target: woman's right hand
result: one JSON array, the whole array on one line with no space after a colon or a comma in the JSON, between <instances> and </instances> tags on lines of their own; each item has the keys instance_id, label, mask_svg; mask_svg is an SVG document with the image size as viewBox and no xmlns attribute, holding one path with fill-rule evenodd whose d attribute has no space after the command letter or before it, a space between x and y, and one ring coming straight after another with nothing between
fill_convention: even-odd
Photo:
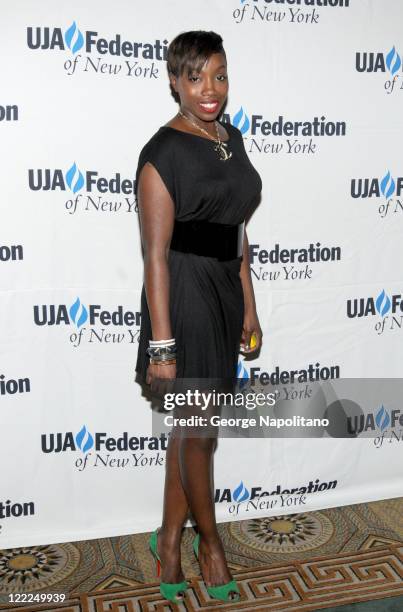
<instances>
[{"instance_id":1,"label":"woman's right hand","mask_svg":"<svg viewBox=\"0 0 403 612\"><path fill-rule=\"evenodd\" d=\"M149 364L146 376L146 383L150 384L152 392L159 394L162 396L169 391L172 386L172 382L176 377L176 363L165 365Z\"/></svg>"}]
</instances>

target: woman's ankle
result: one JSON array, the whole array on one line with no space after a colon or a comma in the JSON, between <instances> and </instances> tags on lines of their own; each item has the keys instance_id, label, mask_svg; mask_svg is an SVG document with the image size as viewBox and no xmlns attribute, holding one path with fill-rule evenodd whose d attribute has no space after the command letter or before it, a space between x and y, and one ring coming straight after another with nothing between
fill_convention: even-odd
<instances>
[{"instance_id":1,"label":"woman's ankle","mask_svg":"<svg viewBox=\"0 0 403 612\"><path fill-rule=\"evenodd\" d=\"M158 532L161 540L163 540L166 545L175 545L180 543L182 536L183 527L174 526L166 525L162 524Z\"/></svg>"},{"instance_id":2,"label":"woman's ankle","mask_svg":"<svg viewBox=\"0 0 403 612\"><path fill-rule=\"evenodd\" d=\"M200 540L200 545L204 548L210 550L222 549L223 548L220 536L218 532L206 534L199 532Z\"/></svg>"}]
</instances>

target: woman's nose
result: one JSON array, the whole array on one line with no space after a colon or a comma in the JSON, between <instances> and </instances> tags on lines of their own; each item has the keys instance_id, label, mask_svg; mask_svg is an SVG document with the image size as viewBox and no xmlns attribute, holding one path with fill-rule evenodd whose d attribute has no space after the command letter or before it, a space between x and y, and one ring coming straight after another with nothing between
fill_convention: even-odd
<instances>
[{"instance_id":1,"label":"woman's nose","mask_svg":"<svg viewBox=\"0 0 403 612\"><path fill-rule=\"evenodd\" d=\"M212 78L207 78L205 79L204 79L202 92L205 96L207 94L215 91L215 86L214 79Z\"/></svg>"}]
</instances>

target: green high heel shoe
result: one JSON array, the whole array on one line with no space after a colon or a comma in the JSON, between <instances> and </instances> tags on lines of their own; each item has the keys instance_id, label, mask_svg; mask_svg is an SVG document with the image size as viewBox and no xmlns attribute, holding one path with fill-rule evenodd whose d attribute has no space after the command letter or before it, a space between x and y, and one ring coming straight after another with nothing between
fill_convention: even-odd
<instances>
[{"instance_id":1,"label":"green high heel shoe","mask_svg":"<svg viewBox=\"0 0 403 612\"><path fill-rule=\"evenodd\" d=\"M237 584L235 580L232 580L222 585L212 586L206 586L207 591L212 598L218 599L222 601L231 602L236 602L240 600L240 593ZM199 559L199 552L200 534L197 534L193 542L193 550L198 561ZM233 597L230 597L230 593L233 593L237 596Z\"/></svg>"},{"instance_id":2,"label":"green high heel shoe","mask_svg":"<svg viewBox=\"0 0 403 612\"><path fill-rule=\"evenodd\" d=\"M179 583L168 583L160 582L160 591L164 598L175 603L180 603L184 597L178 597L179 593L183 593L183 596L188 586L187 581L183 581ZM157 577L160 577L161 571L161 560L157 552L157 538L159 529L156 529L151 535L149 541L149 546L152 553L156 561Z\"/></svg>"}]
</instances>

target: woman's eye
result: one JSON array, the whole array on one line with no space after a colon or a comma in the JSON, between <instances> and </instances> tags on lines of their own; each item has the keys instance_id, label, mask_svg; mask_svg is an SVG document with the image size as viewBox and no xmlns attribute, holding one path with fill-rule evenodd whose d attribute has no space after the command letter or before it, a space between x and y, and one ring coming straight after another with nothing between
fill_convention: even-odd
<instances>
[{"instance_id":1,"label":"woman's eye","mask_svg":"<svg viewBox=\"0 0 403 612\"><path fill-rule=\"evenodd\" d=\"M200 81L200 76L196 75L191 75L190 74L189 79L191 82L197 82L199 79ZM227 75L217 75L217 79L220 81L223 81L227 79L228 78Z\"/></svg>"}]
</instances>

